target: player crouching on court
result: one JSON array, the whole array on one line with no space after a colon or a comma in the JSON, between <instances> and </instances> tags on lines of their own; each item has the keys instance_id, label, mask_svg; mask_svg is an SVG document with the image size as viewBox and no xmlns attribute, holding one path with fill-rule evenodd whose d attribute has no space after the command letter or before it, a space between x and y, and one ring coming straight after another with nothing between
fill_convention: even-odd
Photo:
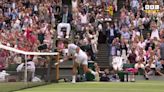
<instances>
[{"instance_id":1,"label":"player crouching on court","mask_svg":"<svg viewBox=\"0 0 164 92\"><path fill-rule=\"evenodd\" d=\"M73 61L73 70L72 83L76 83L76 77L77 69L79 66L81 64L83 68L84 73L84 77L86 73L89 72L95 76L95 79L98 79L99 75L98 72L96 72L88 68L88 58L87 54L76 45L72 43L68 43L68 41L65 41L64 43L65 49L68 49L68 53L64 58L63 60L60 60L60 62L64 62L71 58Z\"/></svg>"}]
</instances>

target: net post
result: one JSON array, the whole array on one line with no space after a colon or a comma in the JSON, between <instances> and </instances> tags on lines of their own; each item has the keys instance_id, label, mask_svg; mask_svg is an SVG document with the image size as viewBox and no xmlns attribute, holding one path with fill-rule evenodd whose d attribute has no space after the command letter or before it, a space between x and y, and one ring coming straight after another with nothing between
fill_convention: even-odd
<instances>
[{"instance_id":1,"label":"net post","mask_svg":"<svg viewBox=\"0 0 164 92\"><path fill-rule=\"evenodd\" d=\"M59 64L55 66L57 67L55 68L56 70L55 74L55 78L56 82L58 82L59 76ZM56 62L60 63L59 62L60 57L59 53L56 55Z\"/></svg>"},{"instance_id":2,"label":"net post","mask_svg":"<svg viewBox=\"0 0 164 92\"><path fill-rule=\"evenodd\" d=\"M25 65L24 78L24 82L27 83L27 55L25 53Z\"/></svg>"}]
</instances>

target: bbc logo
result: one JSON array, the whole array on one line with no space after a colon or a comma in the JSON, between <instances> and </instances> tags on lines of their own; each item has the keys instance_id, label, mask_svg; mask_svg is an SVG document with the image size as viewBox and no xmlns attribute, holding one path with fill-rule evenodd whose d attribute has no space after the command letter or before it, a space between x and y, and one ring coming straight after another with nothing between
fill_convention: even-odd
<instances>
[{"instance_id":1,"label":"bbc logo","mask_svg":"<svg viewBox=\"0 0 164 92\"><path fill-rule=\"evenodd\" d=\"M145 5L145 10L159 10L160 9L159 5Z\"/></svg>"}]
</instances>

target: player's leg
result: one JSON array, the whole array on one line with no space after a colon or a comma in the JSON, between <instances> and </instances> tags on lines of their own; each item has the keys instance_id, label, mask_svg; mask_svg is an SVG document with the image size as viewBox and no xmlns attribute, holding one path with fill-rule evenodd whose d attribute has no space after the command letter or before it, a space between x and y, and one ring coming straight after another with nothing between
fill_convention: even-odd
<instances>
[{"instance_id":1,"label":"player's leg","mask_svg":"<svg viewBox=\"0 0 164 92\"><path fill-rule=\"evenodd\" d=\"M83 69L84 73L85 74L91 71L88 69L88 65L84 64L82 64Z\"/></svg>"},{"instance_id":2,"label":"player's leg","mask_svg":"<svg viewBox=\"0 0 164 92\"><path fill-rule=\"evenodd\" d=\"M94 75L96 75L98 73L94 71L93 70L88 68L88 65L82 64L83 70L85 74L89 72L93 74Z\"/></svg>"},{"instance_id":3,"label":"player's leg","mask_svg":"<svg viewBox=\"0 0 164 92\"><path fill-rule=\"evenodd\" d=\"M94 75L96 80L99 79L99 75L98 72L93 71L93 70L88 68L88 64L87 60L84 60L82 63L82 65L84 73L85 74L89 72Z\"/></svg>"},{"instance_id":4,"label":"player's leg","mask_svg":"<svg viewBox=\"0 0 164 92\"><path fill-rule=\"evenodd\" d=\"M73 65L72 73L73 73L72 79L72 83L76 83L76 79L77 67L80 65L76 62L74 62Z\"/></svg>"}]
</instances>

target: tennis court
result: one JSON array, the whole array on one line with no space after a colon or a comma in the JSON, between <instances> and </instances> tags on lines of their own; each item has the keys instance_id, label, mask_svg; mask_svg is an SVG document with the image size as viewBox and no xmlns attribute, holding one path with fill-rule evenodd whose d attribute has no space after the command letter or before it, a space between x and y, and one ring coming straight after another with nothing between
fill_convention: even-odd
<instances>
[{"instance_id":1,"label":"tennis court","mask_svg":"<svg viewBox=\"0 0 164 92\"><path fill-rule=\"evenodd\" d=\"M13 91L27 88L34 87L42 85L45 85L47 83L43 82L38 83L40 82L37 83L27 82L28 83L20 82L3 82L5 83L0 83L0 92L13 92Z\"/></svg>"},{"instance_id":2,"label":"tennis court","mask_svg":"<svg viewBox=\"0 0 164 92\"><path fill-rule=\"evenodd\" d=\"M164 85L163 81L139 81L135 82L105 82L83 82L74 84L68 83L56 83L48 85L32 88L19 91L15 91L18 92L102 92L100 91L105 92L140 92L138 91L143 92L164 92Z\"/></svg>"}]
</instances>

